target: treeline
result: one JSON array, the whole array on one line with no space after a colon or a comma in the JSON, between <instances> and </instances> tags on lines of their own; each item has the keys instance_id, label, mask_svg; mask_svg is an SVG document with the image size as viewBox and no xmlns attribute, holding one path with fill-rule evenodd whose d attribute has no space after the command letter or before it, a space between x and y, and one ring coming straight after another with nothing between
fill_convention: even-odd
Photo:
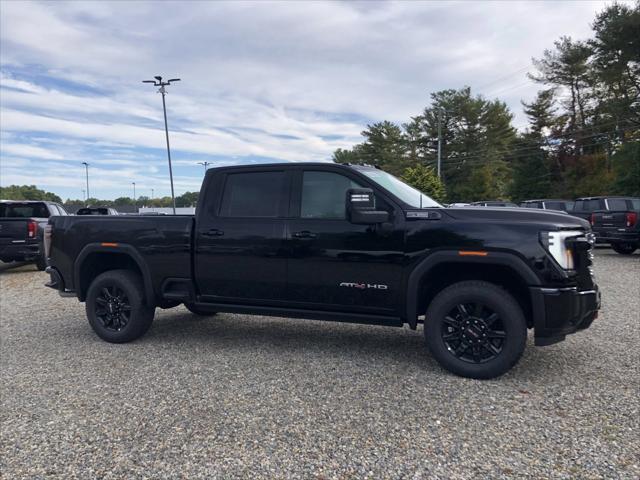
<instances>
[{"instance_id":1,"label":"treeline","mask_svg":"<svg viewBox=\"0 0 640 480\"><path fill-rule=\"evenodd\" d=\"M86 200L76 199L69 199L63 202L59 196L53 193L39 189L34 185L13 185L6 187L0 187L0 199L11 200L36 200L51 201L63 204L69 211L74 212L78 209L87 205L92 206L101 206L112 207L116 206L161 207L172 207L171 197L167 196L152 199L146 196L139 196L134 203L134 198L126 197L120 197L113 200L103 200L96 198L90 198ZM176 197L176 207L195 207L198 200L199 192L187 192Z\"/></svg>"},{"instance_id":2,"label":"treeline","mask_svg":"<svg viewBox=\"0 0 640 480\"><path fill-rule=\"evenodd\" d=\"M337 149L333 155L334 161L342 163L374 164L402 177L427 193L452 202L491 199L513 199L556 197L573 198L578 196L607 194L640 195L640 1L633 6L614 3L597 15L592 25L593 37L584 42L562 37L538 59L533 60L533 71L527 75L542 87L532 102L522 104L529 123L525 128L517 129L513 124L513 115L503 102L473 95L470 87L432 93L430 106L401 126L387 120L370 125L362 133L364 141L350 149ZM441 164L443 185L439 183L436 173L438 138L441 138Z\"/></svg>"}]
</instances>

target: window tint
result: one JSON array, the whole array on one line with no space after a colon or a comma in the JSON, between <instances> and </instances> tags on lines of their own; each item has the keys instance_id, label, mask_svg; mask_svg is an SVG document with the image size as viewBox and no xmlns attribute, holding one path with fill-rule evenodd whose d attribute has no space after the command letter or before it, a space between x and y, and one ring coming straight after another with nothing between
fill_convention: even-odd
<instances>
[{"instance_id":1,"label":"window tint","mask_svg":"<svg viewBox=\"0 0 640 480\"><path fill-rule=\"evenodd\" d=\"M624 199L611 199L611 198L607 200L607 205L608 203L609 210L627 210L628 206L627 205L627 201Z\"/></svg>"},{"instance_id":2,"label":"window tint","mask_svg":"<svg viewBox=\"0 0 640 480\"><path fill-rule=\"evenodd\" d=\"M520 205L526 208L532 208L534 209L541 208L541 206L539 202L530 202L526 203L522 203L524 204Z\"/></svg>"},{"instance_id":3,"label":"window tint","mask_svg":"<svg viewBox=\"0 0 640 480\"><path fill-rule=\"evenodd\" d=\"M632 199L631 201L633 206L633 210L640 210L640 199Z\"/></svg>"},{"instance_id":4,"label":"window tint","mask_svg":"<svg viewBox=\"0 0 640 480\"><path fill-rule=\"evenodd\" d=\"M564 210L566 209L565 202L549 201L545 203L546 209L557 210Z\"/></svg>"},{"instance_id":5,"label":"window tint","mask_svg":"<svg viewBox=\"0 0 640 480\"><path fill-rule=\"evenodd\" d=\"M604 209L604 206L601 206L600 199L592 199L588 200L582 200L576 201L574 209L578 211L587 211L591 212L597 210Z\"/></svg>"},{"instance_id":6,"label":"window tint","mask_svg":"<svg viewBox=\"0 0 640 480\"><path fill-rule=\"evenodd\" d=\"M229 174L226 179L220 212L221 217L277 217L285 192L285 173L281 171L272 171L270 172L258 172Z\"/></svg>"},{"instance_id":7,"label":"window tint","mask_svg":"<svg viewBox=\"0 0 640 480\"><path fill-rule=\"evenodd\" d=\"M19 218L28 218L32 217L39 218L47 218L50 216L46 205L41 203L35 203L31 204L10 204L0 205L0 217Z\"/></svg>"},{"instance_id":8,"label":"window tint","mask_svg":"<svg viewBox=\"0 0 640 480\"><path fill-rule=\"evenodd\" d=\"M305 171L303 177L301 208L300 217L305 218L342 219L346 218L345 204L347 190L351 188L362 188L362 186L343 175L331 172Z\"/></svg>"}]
</instances>

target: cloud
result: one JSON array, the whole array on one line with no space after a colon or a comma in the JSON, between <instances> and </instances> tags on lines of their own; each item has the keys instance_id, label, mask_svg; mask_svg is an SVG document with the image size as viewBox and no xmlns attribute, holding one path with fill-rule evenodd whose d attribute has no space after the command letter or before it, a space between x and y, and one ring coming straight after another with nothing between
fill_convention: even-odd
<instances>
[{"instance_id":1,"label":"cloud","mask_svg":"<svg viewBox=\"0 0 640 480\"><path fill-rule=\"evenodd\" d=\"M477 91L504 99L516 114L516 125L524 123L519 100L531 98L537 89L525 76L531 57L539 57L561 34L585 39L590 33L589 24L605 2L508 2L458 2L150 2L3 2L0 20L0 116L3 174L15 159L50 162L51 172L36 181L70 195L77 187L65 187L55 165L69 163L68 179L82 183L76 162L87 159L103 168L105 177L122 175L145 176L160 186L166 176L164 128L160 96L141 80L160 74L182 77L182 81L170 87L167 98L171 143L181 184L185 188L199 184L202 172L196 161L232 162L329 160L333 151L357 143L366 124L385 119L401 122L418 113L429 102L429 92L468 85L482 87ZM122 188L104 177L95 192L111 198ZM22 178L16 168L1 180Z\"/></svg>"}]
</instances>

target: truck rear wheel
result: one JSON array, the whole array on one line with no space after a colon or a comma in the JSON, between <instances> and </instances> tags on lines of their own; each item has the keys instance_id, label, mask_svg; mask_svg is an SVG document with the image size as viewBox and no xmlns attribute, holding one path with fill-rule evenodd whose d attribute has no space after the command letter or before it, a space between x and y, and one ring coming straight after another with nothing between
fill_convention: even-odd
<instances>
[{"instance_id":1,"label":"truck rear wheel","mask_svg":"<svg viewBox=\"0 0 640 480\"><path fill-rule=\"evenodd\" d=\"M425 319L424 330L427 346L436 360L446 369L460 376L478 379L490 379L501 375L509 370L518 362L525 348L527 333L526 323L522 310L514 297L502 288L492 283L481 281L465 281L448 286L434 298L428 308Z\"/></svg>"},{"instance_id":2,"label":"truck rear wheel","mask_svg":"<svg viewBox=\"0 0 640 480\"><path fill-rule=\"evenodd\" d=\"M111 270L98 275L91 284L88 291L86 301L86 312L90 325L98 336L104 340L113 343L123 343L132 341L144 335L151 325L154 317L155 307L151 307L145 304L142 280L137 274L128 270Z\"/></svg>"},{"instance_id":3,"label":"truck rear wheel","mask_svg":"<svg viewBox=\"0 0 640 480\"><path fill-rule=\"evenodd\" d=\"M611 247L616 253L626 255L631 255L636 250L638 246L636 244L632 243L613 243L612 242Z\"/></svg>"}]
</instances>

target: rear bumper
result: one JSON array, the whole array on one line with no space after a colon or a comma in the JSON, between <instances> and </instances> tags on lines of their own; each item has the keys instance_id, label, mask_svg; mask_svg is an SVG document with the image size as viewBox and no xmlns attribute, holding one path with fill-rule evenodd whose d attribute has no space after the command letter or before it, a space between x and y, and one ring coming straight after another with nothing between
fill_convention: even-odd
<instances>
[{"instance_id":1,"label":"rear bumper","mask_svg":"<svg viewBox=\"0 0 640 480\"><path fill-rule=\"evenodd\" d=\"M565 339L566 335L588 328L597 317L601 302L601 296L598 287L594 286L594 290L579 291L576 287L564 288L550 288L530 287L534 325L535 344L539 346L551 345Z\"/></svg>"},{"instance_id":2,"label":"rear bumper","mask_svg":"<svg viewBox=\"0 0 640 480\"><path fill-rule=\"evenodd\" d=\"M594 229L593 232L596 236L596 242L619 243L635 243L640 242L640 231L622 231L610 229Z\"/></svg>"},{"instance_id":3,"label":"rear bumper","mask_svg":"<svg viewBox=\"0 0 640 480\"><path fill-rule=\"evenodd\" d=\"M0 246L0 259L10 261L17 261L32 260L36 258L40 255L40 247L38 243L13 243Z\"/></svg>"}]
</instances>

